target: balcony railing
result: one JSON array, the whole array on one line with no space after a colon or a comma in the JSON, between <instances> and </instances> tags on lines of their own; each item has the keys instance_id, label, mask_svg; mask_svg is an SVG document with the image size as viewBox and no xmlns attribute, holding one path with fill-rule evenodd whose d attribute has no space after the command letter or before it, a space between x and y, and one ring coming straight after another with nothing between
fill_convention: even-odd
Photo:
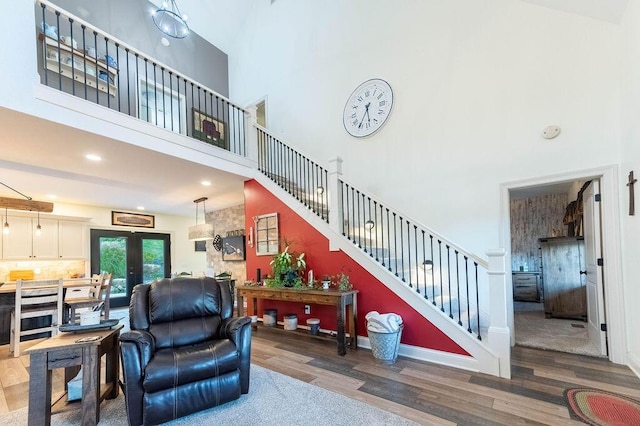
<instances>
[{"instance_id":1,"label":"balcony railing","mask_svg":"<svg viewBox=\"0 0 640 426\"><path fill-rule=\"evenodd\" d=\"M245 111L221 95L129 45L116 39L47 1L36 2L36 21L40 22L38 34L38 48L41 82L48 86L166 129L198 140L242 156L247 156L245 133Z\"/></svg>"}]
</instances>

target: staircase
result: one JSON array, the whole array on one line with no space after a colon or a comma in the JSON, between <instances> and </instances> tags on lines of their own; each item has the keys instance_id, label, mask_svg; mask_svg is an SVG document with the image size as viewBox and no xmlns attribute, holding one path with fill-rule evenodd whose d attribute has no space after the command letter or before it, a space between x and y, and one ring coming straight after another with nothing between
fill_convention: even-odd
<instances>
[{"instance_id":1,"label":"staircase","mask_svg":"<svg viewBox=\"0 0 640 426\"><path fill-rule=\"evenodd\" d=\"M258 182L279 197L329 239L332 250L342 250L359 263L406 302L449 336L472 356L473 361L459 364L462 368L472 369L504 377L510 377L509 354L509 333L506 327L506 298L504 253L492 253L493 264L466 251L438 234L351 185L342 178L340 159L332 160L330 168L323 167L281 141L265 129L255 125L258 150ZM368 346L367 339L360 337L359 345ZM446 363L457 363L448 359Z\"/></svg>"}]
</instances>

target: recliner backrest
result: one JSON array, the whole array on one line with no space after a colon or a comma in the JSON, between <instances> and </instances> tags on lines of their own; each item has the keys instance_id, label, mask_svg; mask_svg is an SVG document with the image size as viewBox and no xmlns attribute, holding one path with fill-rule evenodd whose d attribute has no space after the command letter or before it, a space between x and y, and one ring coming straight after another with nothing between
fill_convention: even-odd
<instances>
[{"instance_id":1,"label":"recliner backrest","mask_svg":"<svg viewBox=\"0 0 640 426\"><path fill-rule=\"evenodd\" d=\"M218 338L220 324L223 320L232 317L232 308L230 291L227 283L220 283L211 277L189 278L183 278L167 278L155 281L149 286L148 290L140 288L141 292L136 299L140 298L144 293L148 293L148 303L132 298L132 310L146 310L146 319L138 312L132 312L132 329L147 329L154 336L157 349L194 344L213 339Z\"/></svg>"}]
</instances>

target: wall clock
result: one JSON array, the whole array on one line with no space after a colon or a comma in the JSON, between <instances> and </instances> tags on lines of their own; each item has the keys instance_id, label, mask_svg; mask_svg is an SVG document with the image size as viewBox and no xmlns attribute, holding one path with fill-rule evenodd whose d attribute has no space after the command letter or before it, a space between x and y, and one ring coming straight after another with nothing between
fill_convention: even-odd
<instances>
[{"instance_id":1,"label":"wall clock","mask_svg":"<svg viewBox=\"0 0 640 426\"><path fill-rule=\"evenodd\" d=\"M389 117L393 103L393 93L391 87L386 81L379 79L372 79L362 83L356 88L348 99L345 105L343 115L343 123L345 128L348 133L355 137L364 137L372 135L382 127Z\"/></svg>"}]
</instances>

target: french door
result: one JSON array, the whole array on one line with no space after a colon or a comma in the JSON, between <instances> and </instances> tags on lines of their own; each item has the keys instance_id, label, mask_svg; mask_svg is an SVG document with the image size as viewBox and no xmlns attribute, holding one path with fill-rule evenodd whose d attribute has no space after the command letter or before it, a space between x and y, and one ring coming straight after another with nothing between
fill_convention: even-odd
<instances>
[{"instance_id":1,"label":"french door","mask_svg":"<svg viewBox=\"0 0 640 426\"><path fill-rule=\"evenodd\" d=\"M113 274L110 301L111 307L117 307L128 306L133 287L138 284L151 282L160 278L169 277L171 272L170 255L170 234L93 229L91 229L91 274L106 272Z\"/></svg>"}]
</instances>

